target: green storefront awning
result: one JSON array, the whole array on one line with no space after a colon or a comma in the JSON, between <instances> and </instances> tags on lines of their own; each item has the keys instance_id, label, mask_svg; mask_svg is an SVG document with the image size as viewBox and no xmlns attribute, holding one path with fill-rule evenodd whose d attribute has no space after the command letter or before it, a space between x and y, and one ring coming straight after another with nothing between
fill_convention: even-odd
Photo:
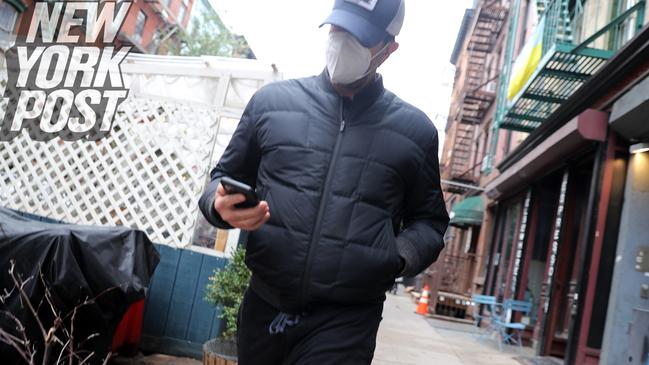
<instances>
[{"instance_id":1,"label":"green storefront awning","mask_svg":"<svg viewBox=\"0 0 649 365\"><path fill-rule=\"evenodd\" d=\"M21 13L25 11L27 7L22 0L6 0L6 2L13 6L17 11Z\"/></svg>"},{"instance_id":2,"label":"green storefront awning","mask_svg":"<svg viewBox=\"0 0 649 365\"><path fill-rule=\"evenodd\" d=\"M482 222L484 209L481 197L479 196L475 196L467 198L453 206L451 210L449 224L457 227L476 226L480 226Z\"/></svg>"}]
</instances>

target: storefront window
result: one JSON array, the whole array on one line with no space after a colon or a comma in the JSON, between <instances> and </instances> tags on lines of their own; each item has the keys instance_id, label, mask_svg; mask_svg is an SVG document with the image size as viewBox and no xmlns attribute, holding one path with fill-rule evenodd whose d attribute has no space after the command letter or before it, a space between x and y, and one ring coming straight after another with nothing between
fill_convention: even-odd
<instances>
[{"instance_id":1,"label":"storefront window","mask_svg":"<svg viewBox=\"0 0 649 365\"><path fill-rule=\"evenodd\" d=\"M560 181L555 177L553 181L552 179L543 181L534 188L534 205L536 221L534 230L529 238L531 244L532 256L529 265L525 290L524 298L532 303L532 313L530 313L530 325L535 326L538 316L538 309L541 303L541 298L547 262L548 251L558 203L558 195L560 188Z\"/></svg>"},{"instance_id":2,"label":"storefront window","mask_svg":"<svg viewBox=\"0 0 649 365\"><path fill-rule=\"evenodd\" d=\"M502 300L506 293L506 289L508 282L508 276L510 265L512 258L512 248L516 238L522 212L522 196L503 205L497 224L499 228L496 237L496 247L494 247L493 254L491 259L492 269L492 273L490 276L492 279L491 294Z\"/></svg>"},{"instance_id":3,"label":"storefront window","mask_svg":"<svg viewBox=\"0 0 649 365\"><path fill-rule=\"evenodd\" d=\"M507 215L507 223L503 244L500 277L498 288L498 297L504 297L506 292L507 278L511 260L512 260L512 248L516 235L521 213L521 202L517 201L509 207Z\"/></svg>"}]
</instances>

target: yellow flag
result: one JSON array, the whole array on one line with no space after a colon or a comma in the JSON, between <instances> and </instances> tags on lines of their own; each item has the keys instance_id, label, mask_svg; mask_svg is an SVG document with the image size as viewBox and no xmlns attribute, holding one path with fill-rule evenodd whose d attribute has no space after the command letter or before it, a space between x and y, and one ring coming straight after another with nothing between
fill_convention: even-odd
<instances>
[{"instance_id":1,"label":"yellow flag","mask_svg":"<svg viewBox=\"0 0 649 365\"><path fill-rule=\"evenodd\" d=\"M519 94L539 65L542 55L544 27L544 22L538 26L531 37L521 51L513 66L510 82L508 88L507 98L510 102Z\"/></svg>"}]
</instances>

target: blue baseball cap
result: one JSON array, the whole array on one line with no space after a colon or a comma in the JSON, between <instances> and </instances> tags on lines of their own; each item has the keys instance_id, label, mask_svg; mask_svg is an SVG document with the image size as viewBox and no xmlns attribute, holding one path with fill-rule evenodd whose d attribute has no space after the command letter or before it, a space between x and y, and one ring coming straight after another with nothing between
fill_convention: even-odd
<instances>
[{"instance_id":1,"label":"blue baseball cap","mask_svg":"<svg viewBox=\"0 0 649 365\"><path fill-rule=\"evenodd\" d=\"M327 24L335 25L344 29L353 35L364 47L369 48L376 46L382 41L389 37L398 35L402 27L405 14L405 0L335 0L333 11L329 16L320 26Z\"/></svg>"}]
</instances>

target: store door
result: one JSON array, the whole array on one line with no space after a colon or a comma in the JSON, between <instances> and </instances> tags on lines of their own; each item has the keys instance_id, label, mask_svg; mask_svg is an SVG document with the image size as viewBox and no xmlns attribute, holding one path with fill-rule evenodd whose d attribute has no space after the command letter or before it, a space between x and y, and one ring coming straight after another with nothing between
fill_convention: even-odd
<instances>
[{"instance_id":1,"label":"store door","mask_svg":"<svg viewBox=\"0 0 649 365\"><path fill-rule=\"evenodd\" d=\"M587 211L590 186L593 165L591 161L572 168L564 175L557 212L562 211L555 223L554 231L549 245L547 270L545 283L551 284L544 289L549 289L549 297L544 305L545 317L542 329L543 336L540 354L565 358L568 345L570 329L577 313L578 305L579 279L584 263L577 254L587 242L586 221L589 215Z\"/></svg>"}]
</instances>

